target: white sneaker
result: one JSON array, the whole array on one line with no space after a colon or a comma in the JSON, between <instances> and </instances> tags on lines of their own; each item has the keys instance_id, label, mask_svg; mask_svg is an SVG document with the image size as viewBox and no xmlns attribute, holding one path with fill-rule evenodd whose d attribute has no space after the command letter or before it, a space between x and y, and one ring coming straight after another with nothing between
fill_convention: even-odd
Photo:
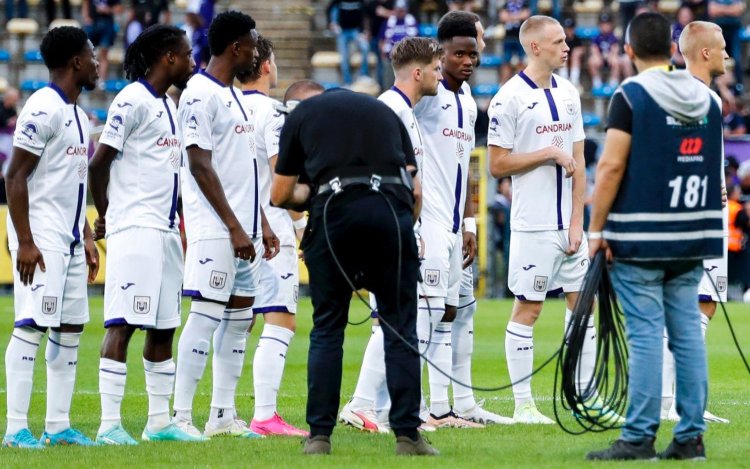
<instances>
[{"instance_id":1,"label":"white sneaker","mask_svg":"<svg viewBox=\"0 0 750 469\"><path fill-rule=\"evenodd\" d=\"M192 421L182 420L175 417L171 422L175 425L181 430L186 433L196 438L202 436L202 434L192 423Z\"/></svg>"},{"instance_id":2,"label":"white sneaker","mask_svg":"<svg viewBox=\"0 0 750 469\"><path fill-rule=\"evenodd\" d=\"M514 423L531 424L554 424L555 422L538 411L533 401L531 401L515 408L513 419Z\"/></svg>"},{"instance_id":3,"label":"white sneaker","mask_svg":"<svg viewBox=\"0 0 750 469\"><path fill-rule=\"evenodd\" d=\"M434 414L430 414L426 423L436 428L484 428L483 424L474 422L457 416L452 410L448 413L441 416L435 416Z\"/></svg>"},{"instance_id":4,"label":"white sneaker","mask_svg":"<svg viewBox=\"0 0 750 469\"><path fill-rule=\"evenodd\" d=\"M680 417L676 410L676 406L673 404L667 413L666 418L664 418L664 420L676 422L680 422Z\"/></svg>"},{"instance_id":5,"label":"white sneaker","mask_svg":"<svg viewBox=\"0 0 750 469\"><path fill-rule=\"evenodd\" d=\"M378 420L376 414L373 409L352 409L349 401L342 409L339 415L340 422L354 427L361 430L373 433L387 433L391 430L378 424Z\"/></svg>"},{"instance_id":6,"label":"white sneaker","mask_svg":"<svg viewBox=\"0 0 750 469\"><path fill-rule=\"evenodd\" d=\"M216 425L210 421L206 423L204 435L210 437L223 435L247 438L261 438L262 436L255 433L248 428L246 422L239 419L234 419Z\"/></svg>"},{"instance_id":7,"label":"white sneaker","mask_svg":"<svg viewBox=\"0 0 750 469\"><path fill-rule=\"evenodd\" d=\"M478 404L473 407L473 408L466 411L460 411L456 410L455 413L457 417L477 423L489 425L490 424L496 424L509 425L515 423L512 418L501 416L484 409Z\"/></svg>"},{"instance_id":8,"label":"white sneaker","mask_svg":"<svg viewBox=\"0 0 750 469\"><path fill-rule=\"evenodd\" d=\"M721 423L726 424L731 422L727 419L720 417L717 416L706 410L707 411L704 411L703 417L706 422Z\"/></svg>"}]
</instances>

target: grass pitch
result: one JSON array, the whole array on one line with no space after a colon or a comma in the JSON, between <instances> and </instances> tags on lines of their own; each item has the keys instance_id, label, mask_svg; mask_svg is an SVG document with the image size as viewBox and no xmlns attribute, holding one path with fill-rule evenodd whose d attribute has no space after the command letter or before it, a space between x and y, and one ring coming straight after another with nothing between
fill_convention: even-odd
<instances>
[{"instance_id":1,"label":"grass pitch","mask_svg":"<svg viewBox=\"0 0 750 469\"><path fill-rule=\"evenodd\" d=\"M333 454L329 457L306 457L301 455L301 439L279 437L248 441L224 438L216 438L203 444L141 443L138 447L54 448L35 452L0 448L0 467L74 467L80 468L117 467L307 467L412 467L418 460L394 457L394 438L390 435L370 435L339 425L333 435ZM516 426L491 426L485 429L446 429L427 436L442 453L438 458L418 462L433 467L562 467L568 464L581 464L586 451L605 447L620 434L616 431L580 436L568 436L556 426ZM710 377L709 410L732 421L729 425L710 424L705 438L709 464L718 467L750 467L746 443L750 434L750 377L745 370L734 347L725 320L719 311L708 331ZM102 334L102 297L91 297L92 318L81 340L76 391L71 416L73 425L93 438L99 426L98 359ZM496 386L509 383L504 358L504 328L509 316L510 301L480 301L475 324L474 383L481 386ZM303 428L306 397L306 357L312 310L309 299L303 299L299 309L297 334L291 345L279 398L279 411L287 421ZM140 350L144 335L137 332L130 346L128 383L123 408L123 425L136 439L146 422L147 402ZM558 301L549 301L535 329L536 363L540 363L557 349L562 335L564 304ZM345 348L342 406L353 392L370 326L348 327ZM30 414L31 431L38 436L43 431L45 387L44 350L40 347ZM540 411L552 417L552 391L554 370L552 365L533 378L533 391ZM248 354L236 401L240 416L248 421L253 416L252 357ZM749 354L750 348L750 306L731 303L728 308L738 335ZM210 370L207 370L196 395L194 411L195 425L202 429L207 417L210 401ZM488 409L507 416L514 408L510 390L496 393L476 393ZM12 298L0 297L0 352L4 353L13 323ZM660 431L656 448L663 449L671 439L672 423L664 423ZM351 317L354 322L367 316L366 308L353 300ZM0 386L0 424L4 433L5 389ZM248 344L248 350L255 350L261 325L256 325ZM653 463L628 463L626 467L653 467ZM668 467L687 467L691 465L670 462ZM616 464L598 464L607 468Z\"/></svg>"}]
</instances>

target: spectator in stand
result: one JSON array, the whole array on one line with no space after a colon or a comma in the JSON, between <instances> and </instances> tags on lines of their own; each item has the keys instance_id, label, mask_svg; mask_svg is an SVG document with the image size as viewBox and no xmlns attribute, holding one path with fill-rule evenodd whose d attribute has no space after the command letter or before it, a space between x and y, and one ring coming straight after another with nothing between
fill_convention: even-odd
<instances>
[{"instance_id":1,"label":"spectator in stand","mask_svg":"<svg viewBox=\"0 0 750 469\"><path fill-rule=\"evenodd\" d=\"M708 21L708 0L682 0L682 6L687 6L692 10L693 16L696 21Z\"/></svg>"},{"instance_id":2,"label":"spectator in stand","mask_svg":"<svg viewBox=\"0 0 750 469\"><path fill-rule=\"evenodd\" d=\"M740 40L740 34L742 27L742 18L746 8L745 0L710 0L708 4L708 14L711 21L719 25L722 29L722 33L726 42L726 50L735 62L734 72L736 83L736 94L740 95L743 91L743 81L742 52Z\"/></svg>"},{"instance_id":3,"label":"spectator in stand","mask_svg":"<svg viewBox=\"0 0 750 469\"><path fill-rule=\"evenodd\" d=\"M193 58L196 65L196 72L204 68L207 64L210 58L210 52L208 44L208 28L214 16L215 10L215 0L190 0L186 9L186 22L183 28L186 32L187 36L190 40L193 52Z\"/></svg>"},{"instance_id":4,"label":"spectator in stand","mask_svg":"<svg viewBox=\"0 0 750 469\"><path fill-rule=\"evenodd\" d=\"M47 18L47 23L48 27L57 17L56 0L45 0L45 6ZM72 17L71 5L70 0L61 0L60 2L62 6L63 18L67 19L71 19Z\"/></svg>"},{"instance_id":5,"label":"spectator in stand","mask_svg":"<svg viewBox=\"0 0 750 469\"><path fill-rule=\"evenodd\" d=\"M145 4L149 7L147 22L147 26L158 24L171 24L171 14L169 10L169 4L168 0L146 0Z\"/></svg>"},{"instance_id":6,"label":"spectator in stand","mask_svg":"<svg viewBox=\"0 0 750 469\"><path fill-rule=\"evenodd\" d=\"M368 21L369 50L373 51L377 51L377 58L376 79L381 89L385 89L385 84L384 73L385 69L382 55L380 52L380 33L385 22L393 13L395 0L371 0L366 3L365 7Z\"/></svg>"},{"instance_id":7,"label":"spectator in stand","mask_svg":"<svg viewBox=\"0 0 750 469\"><path fill-rule=\"evenodd\" d=\"M497 181L496 191L494 199L490 208L490 213L493 218L493 240L494 254L493 258L494 272L493 292L494 296L499 296L506 297L511 295L507 288L507 278L509 257L510 227L510 215L512 195L512 185L510 177L503 177Z\"/></svg>"},{"instance_id":8,"label":"spectator in stand","mask_svg":"<svg viewBox=\"0 0 750 469\"><path fill-rule=\"evenodd\" d=\"M727 186L732 185L738 185L740 182L738 175L738 171L740 166L735 156L729 155L725 159L725 178ZM745 161L750 163L750 160Z\"/></svg>"},{"instance_id":9,"label":"spectator in stand","mask_svg":"<svg viewBox=\"0 0 750 469\"><path fill-rule=\"evenodd\" d=\"M350 64L349 43L356 42L362 56L359 79L368 77L369 71L368 58L369 44L363 27L364 19L364 3L360 0L331 0L326 11L330 28L337 38L337 48L341 58L341 69L343 84L349 86L352 82Z\"/></svg>"},{"instance_id":10,"label":"spectator in stand","mask_svg":"<svg viewBox=\"0 0 750 469\"><path fill-rule=\"evenodd\" d=\"M726 99L722 98L722 111L724 135L726 137L730 136L743 135L747 133L743 117L738 112L734 110Z\"/></svg>"},{"instance_id":11,"label":"spectator in stand","mask_svg":"<svg viewBox=\"0 0 750 469\"><path fill-rule=\"evenodd\" d=\"M448 0L447 2L448 10L452 11L460 10L472 12L474 5L474 0Z\"/></svg>"},{"instance_id":12,"label":"spectator in stand","mask_svg":"<svg viewBox=\"0 0 750 469\"><path fill-rule=\"evenodd\" d=\"M582 59L586 51L586 47L583 42L576 34L576 23L574 17L563 18L562 24L566 37L566 42L569 48L568 59L564 66L558 72L562 77L570 80L573 85L580 89L580 78Z\"/></svg>"},{"instance_id":13,"label":"spectator in stand","mask_svg":"<svg viewBox=\"0 0 750 469\"><path fill-rule=\"evenodd\" d=\"M727 181L729 221L728 260L728 275L730 284L739 284L744 291L750 287L750 252L747 245L748 234L750 236L750 203L742 201L742 193L739 186L732 185Z\"/></svg>"},{"instance_id":14,"label":"spectator in stand","mask_svg":"<svg viewBox=\"0 0 750 469\"><path fill-rule=\"evenodd\" d=\"M20 100L20 95L19 90L13 87L9 87L3 95L2 102L0 106L0 133L12 133L14 131L17 117L17 107Z\"/></svg>"},{"instance_id":15,"label":"spectator in stand","mask_svg":"<svg viewBox=\"0 0 750 469\"><path fill-rule=\"evenodd\" d=\"M137 0L133 2L130 13L130 18L125 29L124 41L125 49L127 49L147 26L148 6L143 2Z\"/></svg>"},{"instance_id":16,"label":"spectator in stand","mask_svg":"<svg viewBox=\"0 0 750 469\"><path fill-rule=\"evenodd\" d=\"M620 46L619 40L614 32L614 25L613 20L609 13L602 13L599 18L599 32L593 40L588 61L588 69L593 83L593 87L597 88L602 86L601 70L605 66L609 71L609 85L614 88L618 85L621 78L626 78L632 74L631 66L627 57L623 55Z\"/></svg>"},{"instance_id":17,"label":"spectator in stand","mask_svg":"<svg viewBox=\"0 0 750 469\"><path fill-rule=\"evenodd\" d=\"M623 34L626 30L628 25L633 18L638 13L636 12L646 4L643 0L619 0L619 12Z\"/></svg>"},{"instance_id":18,"label":"spectator in stand","mask_svg":"<svg viewBox=\"0 0 750 469\"><path fill-rule=\"evenodd\" d=\"M407 37L417 37L419 32L416 18L408 12L408 0L396 0L394 7L393 13L384 23L381 35L382 39L382 54L386 59L390 60L390 53L396 43Z\"/></svg>"},{"instance_id":19,"label":"spectator in stand","mask_svg":"<svg viewBox=\"0 0 750 469\"><path fill-rule=\"evenodd\" d=\"M522 68L525 57L525 53L521 44L519 37L520 28L522 23L531 16L531 12L529 0L506 0L504 5L500 11L499 17L500 21L505 27L505 37L503 40L504 57L501 69L501 82L503 84L515 74L517 68Z\"/></svg>"},{"instance_id":20,"label":"spectator in stand","mask_svg":"<svg viewBox=\"0 0 750 469\"><path fill-rule=\"evenodd\" d=\"M685 68L685 62L679 47L679 38L685 26L694 20L693 10L688 5L683 4L678 10L676 14L676 20L672 27L672 39L675 44L677 44L677 48L672 58L673 64L679 68Z\"/></svg>"},{"instance_id":21,"label":"spectator in stand","mask_svg":"<svg viewBox=\"0 0 750 469\"><path fill-rule=\"evenodd\" d=\"M21 18L28 18L28 5L26 0L17 0L18 9L16 13L15 7L16 3L15 0L5 0L6 22L16 17Z\"/></svg>"},{"instance_id":22,"label":"spectator in stand","mask_svg":"<svg viewBox=\"0 0 750 469\"><path fill-rule=\"evenodd\" d=\"M115 19L115 14L119 14L121 10L121 4L120 0L83 0L82 7L82 16L85 30L92 43L97 50L97 56L99 63L99 75L101 78L98 85L103 86L108 76L108 49L113 45L116 36Z\"/></svg>"}]
</instances>

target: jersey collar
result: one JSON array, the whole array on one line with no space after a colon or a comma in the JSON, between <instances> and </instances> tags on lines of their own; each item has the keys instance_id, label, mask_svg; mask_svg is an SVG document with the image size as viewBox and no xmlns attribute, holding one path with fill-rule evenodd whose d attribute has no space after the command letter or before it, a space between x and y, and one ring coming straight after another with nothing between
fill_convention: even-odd
<instances>
[{"instance_id":1,"label":"jersey collar","mask_svg":"<svg viewBox=\"0 0 750 469\"><path fill-rule=\"evenodd\" d=\"M201 74L218 85L223 88L227 86L223 84L223 83L204 69L202 69L198 72Z\"/></svg>"},{"instance_id":2,"label":"jersey collar","mask_svg":"<svg viewBox=\"0 0 750 469\"><path fill-rule=\"evenodd\" d=\"M391 87L391 89L402 97L409 107L409 108L413 108L412 104L410 100L406 94L404 93L398 88L395 85Z\"/></svg>"},{"instance_id":3,"label":"jersey collar","mask_svg":"<svg viewBox=\"0 0 750 469\"><path fill-rule=\"evenodd\" d=\"M517 75L521 78L533 89L538 89L539 87L526 75L524 71L522 71ZM551 78L551 87L553 88L557 88L557 84L554 75Z\"/></svg>"},{"instance_id":4,"label":"jersey collar","mask_svg":"<svg viewBox=\"0 0 750 469\"><path fill-rule=\"evenodd\" d=\"M67 97L62 89L54 83L50 81L47 85L47 86L54 90L61 98L63 100L65 104L70 104L70 103Z\"/></svg>"},{"instance_id":5,"label":"jersey collar","mask_svg":"<svg viewBox=\"0 0 750 469\"><path fill-rule=\"evenodd\" d=\"M244 90L242 91L243 95L258 95L267 96L266 94L258 90Z\"/></svg>"},{"instance_id":6,"label":"jersey collar","mask_svg":"<svg viewBox=\"0 0 750 469\"><path fill-rule=\"evenodd\" d=\"M443 79L442 81L441 79L441 84L443 85L445 89L453 93L448 86L448 84L447 80ZM463 87L462 89L463 83L456 93L459 94L464 94Z\"/></svg>"},{"instance_id":7,"label":"jersey collar","mask_svg":"<svg viewBox=\"0 0 750 469\"><path fill-rule=\"evenodd\" d=\"M161 98L153 87L149 82L142 78L137 80L140 84L144 86L153 96L157 98Z\"/></svg>"}]
</instances>

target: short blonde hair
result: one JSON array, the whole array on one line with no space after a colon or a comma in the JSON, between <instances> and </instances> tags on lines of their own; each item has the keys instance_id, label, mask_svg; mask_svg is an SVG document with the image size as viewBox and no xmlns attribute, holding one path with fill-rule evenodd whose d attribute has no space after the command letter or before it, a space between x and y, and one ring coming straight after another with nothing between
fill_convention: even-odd
<instances>
[{"instance_id":1,"label":"short blonde hair","mask_svg":"<svg viewBox=\"0 0 750 469\"><path fill-rule=\"evenodd\" d=\"M549 16L541 15L535 15L530 17L522 23L519 34L519 39L526 53L529 54L530 38L547 25L561 25L556 19Z\"/></svg>"},{"instance_id":2,"label":"short blonde hair","mask_svg":"<svg viewBox=\"0 0 750 469\"><path fill-rule=\"evenodd\" d=\"M693 21L686 25L680 35L678 44L679 44L681 54L685 57L692 57L696 51L695 49L698 44L699 35L703 34L709 31L713 31L722 33L722 30L720 26L714 23L705 21ZM703 42L704 46L709 44Z\"/></svg>"}]
</instances>

